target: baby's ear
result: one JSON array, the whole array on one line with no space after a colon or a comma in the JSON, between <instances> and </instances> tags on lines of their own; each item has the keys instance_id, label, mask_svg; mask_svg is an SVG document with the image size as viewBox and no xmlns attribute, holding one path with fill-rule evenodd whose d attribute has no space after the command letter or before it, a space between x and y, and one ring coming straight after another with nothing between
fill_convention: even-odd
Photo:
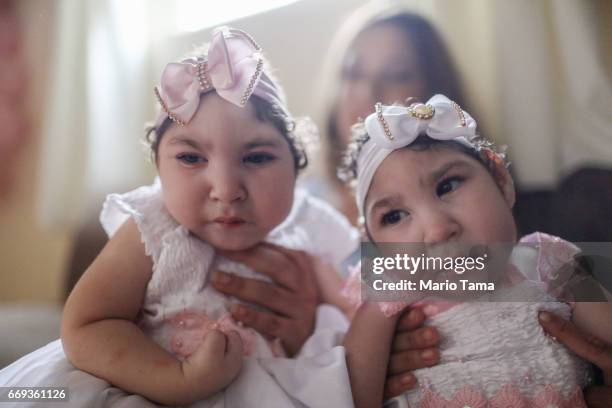
<instances>
[{"instance_id":1,"label":"baby's ear","mask_svg":"<svg viewBox=\"0 0 612 408\"><path fill-rule=\"evenodd\" d=\"M505 200L512 209L515 203L516 196L514 184L512 177L504 164L500 162L494 162L495 169L494 172L494 176L495 180L499 187L503 195Z\"/></svg>"}]
</instances>

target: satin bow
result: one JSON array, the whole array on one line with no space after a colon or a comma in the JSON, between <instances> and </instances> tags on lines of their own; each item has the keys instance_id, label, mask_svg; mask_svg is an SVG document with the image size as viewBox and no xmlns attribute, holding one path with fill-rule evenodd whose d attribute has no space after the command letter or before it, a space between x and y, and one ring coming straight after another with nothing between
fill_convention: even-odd
<instances>
[{"instance_id":1,"label":"satin bow","mask_svg":"<svg viewBox=\"0 0 612 408\"><path fill-rule=\"evenodd\" d=\"M377 111L366 118L365 125L368 135L379 147L387 149L397 149L409 145L422 133L426 133L429 137L439 140L446 140L457 139L466 145L476 136L476 122L468 113L464 111L454 102L443 95L436 94L425 104L413 104L409 107L401 106L386 106L377 104Z\"/></svg>"},{"instance_id":2,"label":"satin bow","mask_svg":"<svg viewBox=\"0 0 612 408\"><path fill-rule=\"evenodd\" d=\"M365 121L365 126L370 140L363 145L357 161L358 175L356 190L357 205L361 216L365 215L364 208L366 196L375 173L377 169L387 156L396 150L409 145L423 132L433 139L442 140L453 140L472 148L476 148L476 122L468 113L464 111L454 102L443 95L437 94L430 99L426 104L413 104L408 107L404 106L386 106L376 103L376 112L368 116Z\"/></svg>"},{"instance_id":3,"label":"satin bow","mask_svg":"<svg viewBox=\"0 0 612 408\"><path fill-rule=\"evenodd\" d=\"M200 94L214 89L218 95L237 106L244 106L258 84L263 67L263 60L260 48L249 35L242 31L225 27L221 27L214 32L207 55L207 59L201 58L196 59L190 58L177 63L168 63L163 71L159 87L154 89L162 108L157 121L157 127L168 117L181 125L188 123L195 114L199 105Z\"/></svg>"}]
</instances>

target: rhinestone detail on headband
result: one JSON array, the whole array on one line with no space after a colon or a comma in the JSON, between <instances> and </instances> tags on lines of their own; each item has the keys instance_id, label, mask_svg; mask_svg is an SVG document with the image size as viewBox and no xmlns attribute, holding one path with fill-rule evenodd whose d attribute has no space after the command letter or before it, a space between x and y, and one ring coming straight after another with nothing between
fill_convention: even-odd
<instances>
[{"instance_id":1,"label":"rhinestone detail on headband","mask_svg":"<svg viewBox=\"0 0 612 408\"><path fill-rule=\"evenodd\" d=\"M256 68L256 71L252 77L246 90L244 94L241 99L241 105L244 106L252 94L255 83L261 74L263 67L264 62L261 57L258 61ZM241 30L234 29L230 29L230 33L238 33L244 36L253 46L257 51L261 51L261 48L249 34Z\"/></svg>"},{"instance_id":2,"label":"rhinestone detail on headband","mask_svg":"<svg viewBox=\"0 0 612 408\"><path fill-rule=\"evenodd\" d=\"M456 102L452 101L451 102L451 103L453 107L457 112L459 116L460 120L460 123L462 127L466 127L467 125L466 121L465 116L462 109Z\"/></svg>"},{"instance_id":3,"label":"rhinestone detail on headband","mask_svg":"<svg viewBox=\"0 0 612 408\"><path fill-rule=\"evenodd\" d=\"M382 111L382 103L378 102L375 104L375 108L378 120L382 127L384 131L386 136L390 139L388 140L394 140L394 137L391 132L389 128L388 124L384 118Z\"/></svg>"},{"instance_id":4,"label":"rhinestone detail on headband","mask_svg":"<svg viewBox=\"0 0 612 408\"><path fill-rule=\"evenodd\" d=\"M175 114L170 111L165 103L161 97L157 88L155 86L154 91L156 97L162 108L166 113L169 119L181 126L183 127L185 126L185 122L178 118Z\"/></svg>"},{"instance_id":5,"label":"rhinestone detail on headband","mask_svg":"<svg viewBox=\"0 0 612 408\"><path fill-rule=\"evenodd\" d=\"M241 30L237 29L229 29L230 33L239 33L245 37L254 47L257 51L261 51L261 48L249 34Z\"/></svg>"},{"instance_id":6,"label":"rhinestone detail on headband","mask_svg":"<svg viewBox=\"0 0 612 408\"><path fill-rule=\"evenodd\" d=\"M212 87L208 79L207 72L207 63L204 59L198 58L197 65L197 70L198 80L200 87L200 91L204 91L209 89Z\"/></svg>"},{"instance_id":7,"label":"rhinestone detail on headband","mask_svg":"<svg viewBox=\"0 0 612 408\"><path fill-rule=\"evenodd\" d=\"M409 114L417 119L426 120L430 119L434 116L435 112L435 108L429 104L417 103L412 103L407 109Z\"/></svg>"},{"instance_id":8,"label":"rhinestone detail on headband","mask_svg":"<svg viewBox=\"0 0 612 408\"><path fill-rule=\"evenodd\" d=\"M256 68L256 72L254 73L244 94L241 99L241 105L244 106L250 97L253 91L254 86L256 81L261 74L263 67L264 60L261 57L258 61Z\"/></svg>"}]
</instances>

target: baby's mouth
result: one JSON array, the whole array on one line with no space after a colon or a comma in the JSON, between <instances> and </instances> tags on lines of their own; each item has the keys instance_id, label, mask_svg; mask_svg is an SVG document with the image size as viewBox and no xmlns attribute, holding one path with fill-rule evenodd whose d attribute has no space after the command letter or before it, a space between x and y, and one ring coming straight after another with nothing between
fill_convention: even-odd
<instances>
[{"instance_id":1,"label":"baby's mouth","mask_svg":"<svg viewBox=\"0 0 612 408\"><path fill-rule=\"evenodd\" d=\"M459 245L445 245L439 246L430 247L426 249L426 256L430 258L456 258L461 257L466 255L466 250L465 246Z\"/></svg>"},{"instance_id":2,"label":"baby's mouth","mask_svg":"<svg viewBox=\"0 0 612 408\"><path fill-rule=\"evenodd\" d=\"M485 264L488 258L488 254L490 251L489 247L486 245L475 245L468 251L468 256L474 259L479 258L485 259L484 260Z\"/></svg>"},{"instance_id":3,"label":"baby's mouth","mask_svg":"<svg viewBox=\"0 0 612 408\"><path fill-rule=\"evenodd\" d=\"M218 217L213 220L214 223L221 226L227 227L231 227L240 226L246 224L246 220L242 218L234 216L221 216L223 217Z\"/></svg>"}]
</instances>

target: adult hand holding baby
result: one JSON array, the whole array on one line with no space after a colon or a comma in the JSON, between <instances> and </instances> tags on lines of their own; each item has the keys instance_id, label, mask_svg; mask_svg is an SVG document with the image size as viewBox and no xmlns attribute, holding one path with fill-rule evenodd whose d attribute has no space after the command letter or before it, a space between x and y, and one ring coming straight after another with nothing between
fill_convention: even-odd
<instances>
[{"instance_id":1,"label":"adult hand holding baby","mask_svg":"<svg viewBox=\"0 0 612 408\"><path fill-rule=\"evenodd\" d=\"M437 328L428 326L423 327L425 316L421 308L409 308L403 312L398 321L396 331L393 339L384 394L385 399L391 398L400 395L416 386L417 382L416 377L410 372L418 369L434 365L439 362L440 354L437 348L440 338Z\"/></svg>"},{"instance_id":2,"label":"adult hand holding baby","mask_svg":"<svg viewBox=\"0 0 612 408\"><path fill-rule=\"evenodd\" d=\"M267 337L280 339L289 357L297 354L306 340L312 333L314 329L316 308L319 302L319 295L312 266L313 259L305 252L293 250L267 243L263 243L244 251L225 251L221 253L225 257L244 264L273 280L272 284L261 280L245 278L219 271L213 276L212 285L221 292L264 307L268 310L260 310L244 305L234 305L231 310L233 317L248 326L253 328Z\"/></svg>"},{"instance_id":3,"label":"adult hand holding baby","mask_svg":"<svg viewBox=\"0 0 612 408\"><path fill-rule=\"evenodd\" d=\"M245 251L235 252L223 252L223 256L245 264L272 279L273 283L236 276L217 271L212 280L213 286L221 292L264 307L269 310L260 310L244 305L236 305L231 309L235 319L272 338L279 338L290 356L295 355L314 330L316 308L319 303L319 295L312 266L312 260L307 253L265 243ZM439 353L436 347L439 341L439 335L435 327L422 327L426 317L420 309L407 309L399 319L390 357L390 366L385 387L386 398L396 396L414 387L417 382L411 371L436 364L439 359Z\"/></svg>"},{"instance_id":4,"label":"adult hand holding baby","mask_svg":"<svg viewBox=\"0 0 612 408\"><path fill-rule=\"evenodd\" d=\"M584 333L572 323L554 314L546 312L540 312L539 317L540 323L545 331L578 355L590 362L594 364L602 370L605 385L594 385L587 388L584 392L584 396L589 408L609 407L609 404L612 399L612 350L609 345L594 337Z\"/></svg>"}]
</instances>

